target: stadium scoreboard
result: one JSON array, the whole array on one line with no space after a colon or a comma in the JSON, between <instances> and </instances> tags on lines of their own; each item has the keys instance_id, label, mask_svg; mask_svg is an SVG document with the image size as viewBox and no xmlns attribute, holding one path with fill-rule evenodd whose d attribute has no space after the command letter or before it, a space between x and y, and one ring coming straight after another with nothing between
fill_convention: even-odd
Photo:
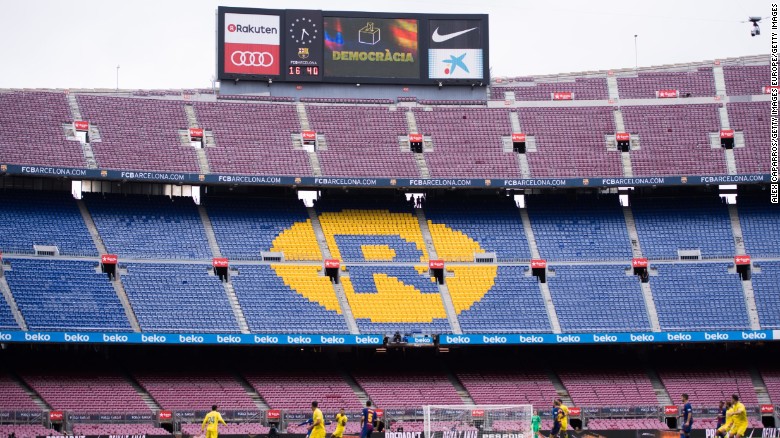
<instances>
[{"instance_id":1,"label":"stadium scoreboard","mask_svg":"<svg viewBox=\"0 0 780 438\"><path fill-rule=\"evenodd\" d=\"M485 13L468 15L349 12L310 10L283 10L219 7L217 19L217 77L221 80L244 80L259 81L387 84L486 84L489 78L488 17Z\"/></svg>"}]
</instances>

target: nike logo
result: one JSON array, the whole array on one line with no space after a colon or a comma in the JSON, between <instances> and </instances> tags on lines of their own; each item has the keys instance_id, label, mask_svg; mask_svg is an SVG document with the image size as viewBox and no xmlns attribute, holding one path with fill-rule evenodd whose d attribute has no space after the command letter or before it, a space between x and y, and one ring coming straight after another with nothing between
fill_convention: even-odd
<instances>
[{"instance_id":1,"label":"nike logo","mask_svg":"<svg viewBox=\"0 0 780 438\"><path fill-rule=\"evenodd\" d=\"M451 39L469 32L476 29L478 28L476 27L448 34L442 35L438 33L439 28L437 27L431 37L434 42L439 43L447 41Z\"/></svg>"}]
</instances>

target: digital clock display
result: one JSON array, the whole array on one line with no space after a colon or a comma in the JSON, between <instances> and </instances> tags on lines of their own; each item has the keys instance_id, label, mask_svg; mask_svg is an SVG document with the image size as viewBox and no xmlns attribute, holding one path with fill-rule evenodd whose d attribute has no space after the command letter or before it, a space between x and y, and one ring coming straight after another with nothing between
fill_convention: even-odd
<instances>
[{"instance_id":1,"label":"digital clock display","mask_svg":"<svg viewBox=\"0 0 780 438\"><path fill-rule=\"evenodd\" d=\"M320 70L318 66L306 66L292 65L288 67L287 74L288 77L316 77L320 75Z\"/></svg>"},{"instance_id":2,"label":"digital clock display","mask_svg":"<svg viewBox=\"0 0 780 438\"><path fill-rule=\"evenodd\" d=\"M285 39L286 55L285 64L287 68L285 74L287 80L297 82L317 82L322 80L321 70L323 59L323 35L321 11L301 10L288 10L286 14Z\"/></svg>"}]
</instances>

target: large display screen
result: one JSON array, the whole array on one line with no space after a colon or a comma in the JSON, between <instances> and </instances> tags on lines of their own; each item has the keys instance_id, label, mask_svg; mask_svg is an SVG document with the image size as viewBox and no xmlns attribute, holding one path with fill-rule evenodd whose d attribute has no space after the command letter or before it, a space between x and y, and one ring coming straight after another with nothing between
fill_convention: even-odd
<instances>
[{"instance_id":1,"label":"large display screen","mask_svg":"<svg viewBox=\"0 0 780 438\"><path fill-rule=\"evenodd\" d=\"M338 17L324 17L325 41L325 77L374 77L420 79L420 68L418 46L418 19L385 19L373 17L354 18Z\"/></svg>"},{"instance_id":2,"label":"large display screen","mask_svg":"<svg viewBox=\"0 0 780 438\"><path fill-rule=\"evenodd\" d=\"M403 84L481 84L489 81L488 39L488 16L483 14L464 15L354 12L309 10L284 10L220 7L218 11L217 40L217 77L221 80L243 80L258 81Z\"/></svg>"},{"instance_id":3,"label":"large display screen","mask_svg":"<svg viewBox=\"0 0 780 438\"><path fill-rule=\"evenodd\" d=\"M224 43L223 60L224 72L246 75L273 76L280 74L280 17L276 15L225 13L224 18Z\"/></svg>"},{"instance_id":4,"label":"large display screen","mask_svg":"<svg viewBox=\"0 0 780 438\"><path fill-rule=\"evenodd\" d=\"M428 59L428 77L432 79L482 79L484 74L483 69L484 59L481 24L480 20L430 20L429 24Z\"/></svg>"}]
</instances>

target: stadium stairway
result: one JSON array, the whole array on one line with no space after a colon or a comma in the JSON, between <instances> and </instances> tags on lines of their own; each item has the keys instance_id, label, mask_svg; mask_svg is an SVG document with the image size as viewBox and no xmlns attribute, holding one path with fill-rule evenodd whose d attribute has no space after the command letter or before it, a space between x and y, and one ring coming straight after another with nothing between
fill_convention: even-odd
<instances>
[{"instance_id":1,"label":"stadium stairway","mask_svg":"<svg viewBox=\"0 0 780 438\"><path fill-rule=\"evenodd\" d=\"M22 379L15 373L9 372L8 375L15 383L23 389L23 390L30 398L40 409L42 411L49 411L53 408L45 402L43 398Z\"/></svg>"},{"instance_id":2,"label":"stadium stairway","mask_svg":"<svg viewBox=\"0 0 780 438\"><path fill-rule=\"evenodd\" d=\"M527 155L518 153L516 154L522 178L531 178L530 168ZM513 111L509 113L510 123L512 127L513 132L523 132L519 117L517 113ZM528 150L531 150L530 145Z\"/></svg>"},{"instance_id":3,"label":"stadium stairway","mask_svg":"<svg viewBox=\"0 0 780 438\"><path fill-rule=\"evenodd\" d=\"M623 172L623 176L628 177L634 177L632 162L631 161L630 149L628 152L620 152L621 156L621 163ZM617 132L625 132L625 128L623 116L620 107L616 107L613 112L613 116L616 129Z\"/></svg>"},{"instance_id":4,"label":"stadium stairway","mask_svg":"<svg viewBox=\"0 0 780 438\"><path fill-rule=\"evenodd\" d=\"M198 162L200 173L205 174L210 173L210 167L205 148L195 148L197 160ZM193 105L185 105L184 108L185 114L188 122L189 128L198 128L200 126L197 120L197 116ZM205 144L205 132L203 140Z\"/></svg>"},{"instance_id":5,"label":"stadium stairway","mask_svg":"<svg viewBox=\"0 0 780 438\"><path fill-rule=\"evenodd\" d=\"M69 93L66 97L71 116L73 121L83 120L76 96ZM87 168L94 169L98 168L96 160L90 143L80 142L81 144ZM92 127L90 131L97 128ZM91 134L89 138L92 138Z\"/></svg>"},{"instance_id":6,"label":"stadium stairway","mask_svg":"<svg viewBox=\"0 0 780 438\"><path fill-rule=\"evenodd\" d=\"M547 367L547 374L556 391L557 395L561 398L564 404L568 406L575 406L567 390L559 377L555 373L551 368Z\"/></svg>"},{"instance_id":7,"label":"stadium stairway","mask_svg":"<svg viewBox=\"0 0 780 438\"><path fill-rule=\"evenodd\" d=\"M120 279L121 271L117 270L115 279L111 283L124 310L126 316L134 332L140 332L141 328L134 310L131 305L127 294L123 284ZM94 244L100 255L109 253L108 252L91 215L86 205L82 199L77 199L76 203L87 228Z\"/></svg>"},{"instance_id":8,"label":"stadium stairway","mask_svg":"<svg viewBox=\"0 0 780 438\"><path fill-rule=\"evenodd\" d=\"M656 332L661 332L657 310L653 297L650 282L647 283L640 283L645 306L651 326L651 329ZM643 256L633 213L630 207L624 207L622 208L632 248L632 255L636 258L642 258Z\"/></svg>"},{"instance_id":9,"label":"stadium stairway","mask_svg":"<svg viewBox=\"0 0 780 438\"><path fill-rule=\"evenodd\" d=\"M551 328L552 326L553 333L559 334L562 332L560 324L552 299L549 287L546 283L538 282L539 286L546 308ZM531 224L527 209L521 208L519 210L526 238L533 258L538 260L540 256L537 244Z\"/></svg>"},{"instance_id":10,"label":"stadium stairway","mask_svg":"<svg viewBox=\"0 0 780 438\"><path fill-rule=\"evenodd\" d=\"M251 333L245 316L232 285L229 280L221 282L240 329L242 333L246 334ZM206 209L201 205L197 205L197 209L204 228L206 237L213 257L218 258L223 256L217 242L212 223L208 216Z\"/></svg>"},{"instance_id":11,"label":"stadium stairway","mask_svg":"<svg viewBox=\"0 0 780 438\"><path fill-rule=\"evenodd\" d=\"M430 171L428 167L427 162L423 153L414 153L413 155L421 177L424 178L430 178ZM408 132L411 133L419 133L415 116L413 111L407 111L405 115L406 117Z\"/></svg>"},{"instance_id":12,"label":"stadium stairway","mask_svg":"<svg viewBox=\"0 0 780 438\"><path fill-rule=\"evenodd\" d=\"M742 284L746 307L751 330L758 330L761 328L753 289L752 280L742 280ZM738 255L742 255L746 254L741 224L738 213L737 205L733 204L728 204L728 211L734 240L735 248Z\"/></svg>"},{"instance_id":13,"label":"stadium stairway","mask_svg":"<svg viewBox=\"0 0 780 438\"><path fill-rule=\"evenodd\" d=\"M607 75L608 98L614 100L619 100L619 93L617 80L616 76L612 75Z\"/></svg>"},{"instance_id":14,"label":"stadium stairway","mask_svg":"<svg viewBox=\"0 0 780 438\"><path fill-rule=\"evenodd\" d=\"M755 366L751 366L749 370L751 377L751 379L759 404L770 404L772 403L769 396L768 390L759 370Z\"/></svg>"},{"instance_id":15,"label":"stadium stairway","mask_svg":"<svg viewBox=\"0 0 780 438\"><path fill-rule=\"evenodd\" d=\"M296 103L296 110L298 115L301 131L310 130L310 125L307 114L305 105L301 102ZM314 176L321 176L323 175L319 158L316 151L307 151L309 162Z\"/></svg>"},{"instance_id":16,"label":"stadium stairway","mask_svg":"<svg viewBox=\"0 0 780 438\"><path fill-rule=\"evenodd\" d=\"M450 371L451 370L446 370L446 375L450 382L453 386L460 397L464 405L474 405L476 404L466 388L460 381L455 374Z\"/></svg>"},{"instance_id":17,"label":"stadium stairway","mask_svg":"<svg viewBox=\"0 0 780 438\"><path fill-rule=\"evenodd\" d=\"M660 406L665 406L674 404L671 398L657 373L651 367L647 367L646 371L651 382Z\"/></svg>"},{"instance_id":18,"label":"stadium stairway","mask_svg":"<svg viewBox=\"0 0 780 438\"><path fill-rule=\"evenodd\" d=\"M135 390L139 396L149 408L152 412L156 412L163 408L151 397L151 396L135 379L132 375L124 369L121 370L122 374L128 382Z\"/></svg>"},{"instance_id":19,"label":"stadium stairway","mask_svg":"<svg viewBox=\"0 0 780 438\"><path fill-rule=\"evenodd\" d=\"M23 317L18 307L8 284L5 278L2 274L3 265L0 265L0 290L6 302L9 306L13 315L14 319L19 327L23 330L28 330L26 322Z\"/></svg>"},{"instance_id":20,"label":"stadium stairway","mask_svg":"<svg viewBox=\"0 0 780 438\"><path fill-rule=\"evenodd\" d=\"M262 397L252 386L246 379L244 376L239 373L235 373L235 378L238 382L244 389L247 394L257 407L260 411L266 411L271 408L266 401Z\"/></svg>"},{"instance_id":21,"label":"stadium stairway","mask_svg":"<svg viewBox=\"0 0 780 438\"><path fill-rule=\"evenodd\" d=\"M454 334L462 334L462 332L449 289L446 284L446 277L445 284L438 284L439 291L441 295L448 321ZM416 208L415 211L430 259L434 260L438 258L433 243L433 239L424 212L422 208Z\"/></svg>"},{"instance_id":22,"label":"stadium stairway","mask_svg":"<svg viewBox=\"0 0 780 438\"><path fill-rule=\"evenodd\" d=\"M339 283L333 285L342 314L349 330L350 334L359 334L359 330L350 306L343 286ZM325 259L330 259L332 258L319 217L314 207L307 207L306 209L311 221L312 226L321 252Z\"/></svg>"},{"instance_id":23,"label":"stadium stairway","mask_svg":"<svg viewBox=\"0 0 780 438\"><path fill-rule=\"evenodd\" d=\"M340 367L339 370L344 381L348 384L355 394L360 401L361 405L365 405L366 402L370 400L370 398L366 392L350 374Z\"/></svg>"}]
</instances>

